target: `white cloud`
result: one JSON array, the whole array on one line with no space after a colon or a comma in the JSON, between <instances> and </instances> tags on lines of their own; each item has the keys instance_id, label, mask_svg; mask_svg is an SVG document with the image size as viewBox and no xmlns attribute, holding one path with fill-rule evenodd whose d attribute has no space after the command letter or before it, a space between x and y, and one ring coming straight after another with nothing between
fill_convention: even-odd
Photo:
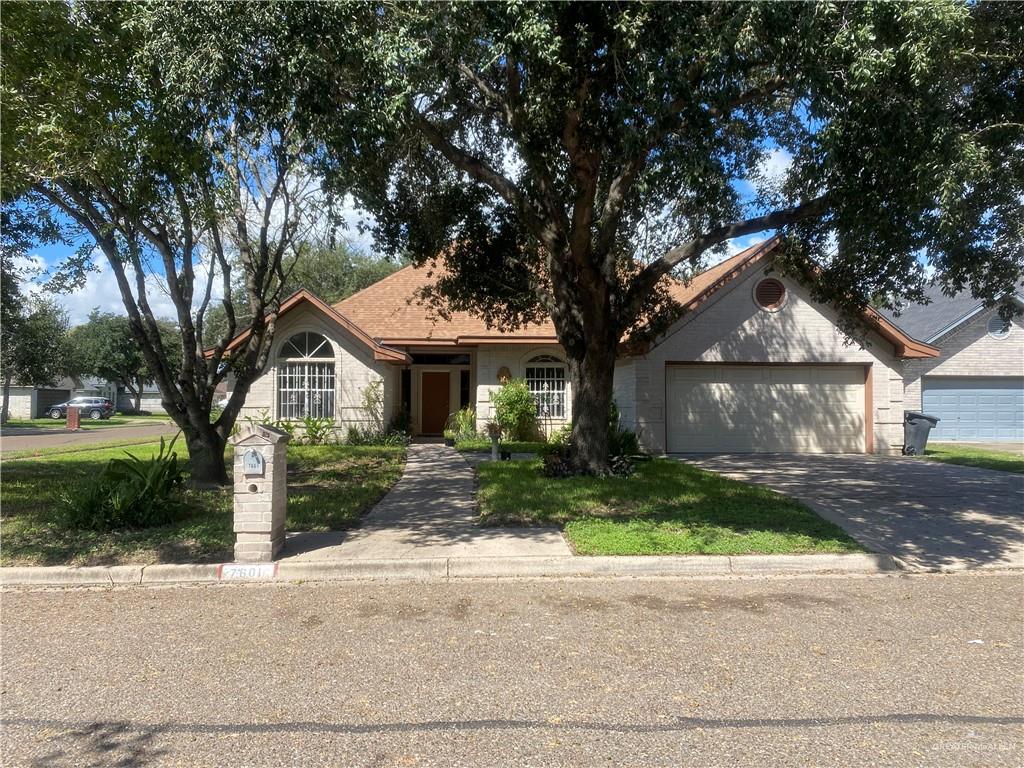
<instances>
[{"instance_id":1,"label":"white cloud","mask_svg":"<svg viewBox=\"0 0 1024 768\"><path fill-rule=\"evenodd\" d=\"M788 171L792 164L793 158L792 154L781 148L776 148L768 153L764 158L760 166L760 172L767 179L774 182L780 181Z\"/></svg>"},{"instance_id":2,"label":"white cloud","mask_svg":"<svg viewBox=\"0 0 1024 768\"><path fill-rule=\"evenodd\" d=\"M40 283L30 283L25 287L30 295L49 295L67 312L71 326L86 322L90 313L95 309L103 312L126 316L126 310L113 273L105 257L95 251L91 258L94 269L87 276L83 286L71 293L64 294L50 293ZM176 319L177 313L174 304L169 295L163 275L150 274L146 276L147 298L154 315L158 318ZM193 308L197 309L201 303L208 273L208 264L198 261L194 267L196 285ZM213 302L223 297L222 282L216 273L211 292ZM31 260L35 264L44 264L42 258L34 255ZM129 279L134 290L134 276L129 272Z\"/></svg>"}]
</instances>

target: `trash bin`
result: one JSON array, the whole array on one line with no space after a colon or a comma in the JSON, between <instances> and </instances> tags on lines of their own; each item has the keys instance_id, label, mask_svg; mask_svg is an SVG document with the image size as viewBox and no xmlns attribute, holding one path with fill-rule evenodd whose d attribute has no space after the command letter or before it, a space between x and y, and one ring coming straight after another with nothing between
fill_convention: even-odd
<instances>
[{"instance_id":1,"label":"trash bin","mask_svg":"<svg viewBox=\"0 0 1024 768\"><path fill-rule=\"evenodd\" d=\"M923 455L931 429L938 423L939 418L914 411L904 411L904 438L903 455Z\"/></svg>"}]
</instances>

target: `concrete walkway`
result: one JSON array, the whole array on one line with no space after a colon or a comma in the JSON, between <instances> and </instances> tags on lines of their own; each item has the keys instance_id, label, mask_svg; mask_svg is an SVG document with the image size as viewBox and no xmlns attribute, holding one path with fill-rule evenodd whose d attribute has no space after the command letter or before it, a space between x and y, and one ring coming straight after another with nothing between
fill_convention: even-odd
<instances>
[{"instance_id":1,"label":"concrete walkway","mask_svg":"<svg viewBox=\"0 0 1024 768\"><path fill-rule=\"evenodd\" d=\"M402 477L380 503L365 517L361 528L349 531L289 534L281 562L347 559L399 559L493 557L536 557L567 556L572 553L556 528L491 528L477 526L474 472L455 449L438 444L416 444L409 447L406 467Z\"/></svg>"}]
</instances>

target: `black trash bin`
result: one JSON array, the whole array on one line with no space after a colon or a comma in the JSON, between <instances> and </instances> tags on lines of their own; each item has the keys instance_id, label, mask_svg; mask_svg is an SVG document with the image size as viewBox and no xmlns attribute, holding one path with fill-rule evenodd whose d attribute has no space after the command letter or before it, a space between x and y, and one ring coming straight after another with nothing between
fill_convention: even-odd
<instances>
[{"instance_id":1,"label":"black trash bin","mask_svg":"<svg viewBox=\"0 0 1024 768\"><path fill-rule=\"evenodd\" d=\"M931 429L937 424L940 419L936 417L913 411L904 411L904 438L903 455L923 455Z\"/></svg>"}]
</instances>

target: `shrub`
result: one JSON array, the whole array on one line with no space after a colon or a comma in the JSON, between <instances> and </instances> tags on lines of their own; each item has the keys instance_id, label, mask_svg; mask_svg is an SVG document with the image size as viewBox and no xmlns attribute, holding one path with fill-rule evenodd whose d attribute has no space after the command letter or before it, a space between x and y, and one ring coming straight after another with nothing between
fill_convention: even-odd
<instances>
[{"instance_id":1,"label":"shrub","mask_svg":"<svg viewBox=\"0 0 1024 768\"><path fill-rule=\"evenodd\" d=\"M302 421L304 428L304 436L305 442L311 445L319 445L328 443L332 440L334 424L333 420L329 418L318 418L307 416Z\"/></svg>"},{"instance_id":2,"label":"shrub","mask_svg":"<svg viewBox=\"0 0 1024 768\"><path fill-rule=\"evenodd\" d=\"M476 416L475 411L471 406L468 406L450 415L447 420L445 426L444 434L458 440L475 438L477 436L476 425Z\"/></svg>"},{"instance_id":3,"label":"shrub","mask_svg":"<svg viewBox=\"0 0 1024 768\"><path fill-rule=\"evenodd\" d=\"M537 438L539 431L536 413L536 402L525 380L513 379L496 391L491 392L491 401L495 407L495 419L500 426L503 434L508 440L527 441Z\"/></svg>"},{"instance_id":4,"label":"shrub","mask_svg":"<svg viewBox=\"0 0 1024 768\"><path fill-rule=\"evenodd\" d=\"M177 436L167 443L161 438L159 452L147 461L126 452L127 459L112 459L100 473L85 484L62 494L58 512L63 524L69 527L90 530L110 530L120 528L137 528L163 525L173 520L182 510L177 495L184 479L184 469L173 449Z\"/></svg>"},{"instance_id":5,"label":"shrub","mask_svg":"<svg viewBox=\"0 0 1024 768\"><path fill-rule=\"evenodd\" d=\"M639 443L635 432L620 427L620 413L614 400L611 405L609 416L608 437L609 457L632 456L640 453Z\"/></svg>"},{"instance_id":6,"label":"shrub","mask_svg":"<svg viewBox=\"0 0 1024 768\"><path fill-rule=\"evenodd\" d=\"M350 445L399 446L406 446L412 441L408 433L393 429L385 431L379 431L372 427L361 427L353 425L347 429L345 442Z\"/></svg>"}]
</instances>

